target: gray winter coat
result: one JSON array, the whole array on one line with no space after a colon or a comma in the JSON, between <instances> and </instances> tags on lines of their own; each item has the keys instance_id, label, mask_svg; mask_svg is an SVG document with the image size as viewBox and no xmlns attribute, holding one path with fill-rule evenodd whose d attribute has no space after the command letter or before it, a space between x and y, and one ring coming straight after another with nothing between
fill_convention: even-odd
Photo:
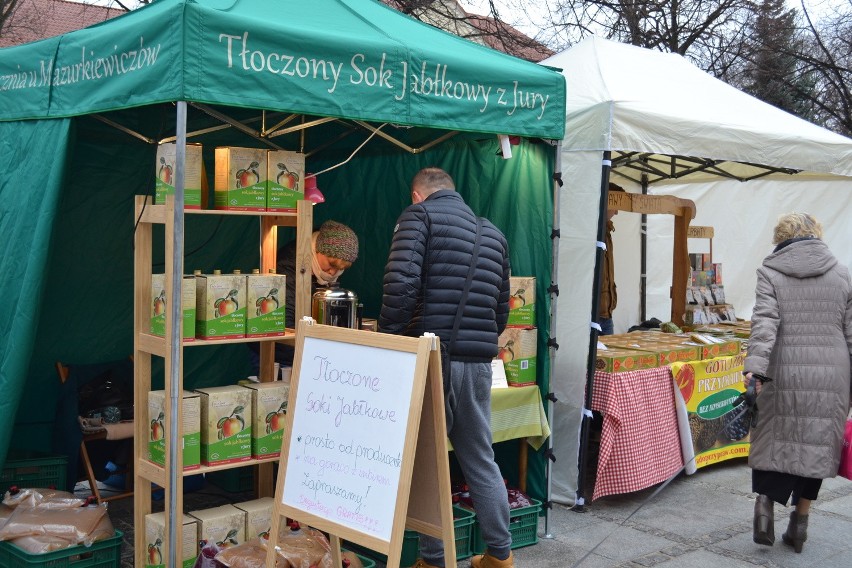
<instances>
[{"instance_id":1,"label":"gray winter coat","mask_svg":"<svg viewBox=\"0 0 852 568\"><path fill-rule=\"evenodd\" d=\"M773 378L764 384L757 400L759 419L757 428L752 431L749 464L753 469L783 472L816 479L832 478L837 474L850 398L850 357L852 353L852 285L848 269L840 264L821 240L812 239L794 242L767 256L757 272L756 298L745 370Z\"/></svg>"}]
</instances>

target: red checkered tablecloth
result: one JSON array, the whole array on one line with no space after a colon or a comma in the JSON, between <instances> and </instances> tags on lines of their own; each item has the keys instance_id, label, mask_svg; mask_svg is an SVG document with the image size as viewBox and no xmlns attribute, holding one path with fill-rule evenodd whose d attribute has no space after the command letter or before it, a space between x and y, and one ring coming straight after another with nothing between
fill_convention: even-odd
<instances>
[{"instance_id":1,"label":"red checkered tablecloth","mask_svg":"<svg viewBox=\"0 0 852 568\"><path fill-rule=\"evenodd\" d=\"M598 468L593 500L607 495L634 492L664 481L676 473L683 465L675 405L672 376L668 366L613 374L596 371L592 394L592 409L603 413L603 425L599 453Z\"/></svg>"}]
</instances>

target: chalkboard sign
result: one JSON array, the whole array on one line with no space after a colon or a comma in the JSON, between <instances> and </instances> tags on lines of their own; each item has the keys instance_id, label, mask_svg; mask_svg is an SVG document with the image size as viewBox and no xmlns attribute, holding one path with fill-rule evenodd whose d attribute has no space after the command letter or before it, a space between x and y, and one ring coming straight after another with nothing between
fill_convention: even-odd
<instances>
[{"instance_id":1,"label":"chalkboard sign","mask_svg":"<svg viewBox=\"0 0 852 568\"><path fill-rule=\"evenodd\" d=\"M304 340L296 399L288 407L294 414L282 503L316 514L356 531L389 541L393 524L393 508L387 504L396 502L415 370L416 354L350 343L344 343L308 337Z\"/></svg>"},{"instance_id":2,"label":"chalkboard sign","mask_svg":"<svg viewBox=\"0 0 852 568\"><path fill-rule=\"evenodd\" d=\"M442 539L449 559L455 557L455 548L440 362L437 337L409 338L321 325L305 320L299 321L286 427L282 450L267 561L271 562L282 515L330 533L334 565L339 564L339 541L341 537L389 556L388 567L398 566L406 526Z\"/></svg>"}]
</instances>

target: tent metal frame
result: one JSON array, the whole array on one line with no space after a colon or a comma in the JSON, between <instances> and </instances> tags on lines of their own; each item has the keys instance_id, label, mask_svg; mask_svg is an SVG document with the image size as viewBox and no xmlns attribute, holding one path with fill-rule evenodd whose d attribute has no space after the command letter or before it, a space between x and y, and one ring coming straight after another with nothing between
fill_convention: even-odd
<instances>
[{"instance_id":1,"label":"tent metal frame","mask_svg":"<svg viewBox=\"0 0 852 568\"><path fill-rule=\"evenodd\" d=\"M637 179L627 174L624 170L635 171L648 176L644 183L648 185L665 180L678 179L700 172L745 182L776 173L795 175L801 171L796 169L776 167L744 162L735 162L677 155L665 155L643 152L622 152L612 160L612 169L618 174L639 184L643 184L642 179ZM727 171L721 167L726 164L739 164L755 168L760 171L754 175L744 176L739 176Z\"/></svg>"}]
</instances>

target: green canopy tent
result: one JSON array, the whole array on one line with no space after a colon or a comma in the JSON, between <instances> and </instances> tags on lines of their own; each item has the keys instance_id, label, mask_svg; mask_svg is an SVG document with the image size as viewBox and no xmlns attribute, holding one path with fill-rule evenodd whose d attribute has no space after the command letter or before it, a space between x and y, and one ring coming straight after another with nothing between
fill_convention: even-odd
<instances>
[{"instance_id":1,"label":"green canopy tent","mask_svg":"<svg viewBox=\"0 0 852 568\"><path fill-rule=\"evenodd\" d=\"M435 164L451 171L468 203L503 229L511 244L514 273L538 275L540 387L548 393L548 348L554 200L555 142L564 135L565 82L558 72L498 53L415 21L372 0L317 0L312 3L264 0L161 0L115 19L55 38L0 50L0 294L7 307L0 316L0 429L0 465L11 447L49 446L58 387L52 364L57 360L90 362L121 358L132 350L132 289L133 195L152 193L156 144L169 140L203 143L208 172L212 172L212 147L224 145L295 149L305 152L312 171L332 170L317 178L328 202L315 208L316 221L334 217L352 226L361 238L362 258L344 277L363 299L367 316L379 311L381 275L395 218L408 202L408 182L419 168ZM188 221L184 239L176 239L175 252L187 270L217 266L249 269L258 264L256 219L226 220L205 217ZM240 346L223 346L186 354L184 364L185 385L192 389L199 380L232 382L248 369ZM531 491L543 497L546 460L537 455L530 462ZM510 160L501 159L496 134L524 136Z\"/></svg>"}]
</instances>

